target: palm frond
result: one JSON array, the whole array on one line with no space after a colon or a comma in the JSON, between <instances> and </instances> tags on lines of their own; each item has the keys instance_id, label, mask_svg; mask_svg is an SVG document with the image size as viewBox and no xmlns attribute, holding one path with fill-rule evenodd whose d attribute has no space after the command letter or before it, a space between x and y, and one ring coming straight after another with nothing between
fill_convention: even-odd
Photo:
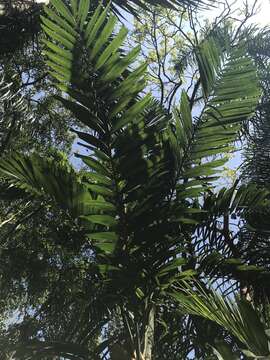
<instances>
[{"instance_id":1,"label":"palm frond","mask_svg":"<svg viewBox=\"0 0 270 360\"><path fill-rule=\"evenodd\" d=\"M222 296L212 291L207 292L199 286L197 291L193 290L190 284L184 283L184 286L172 294L173 298L178 301L180 309L185 312L205 318L216 323L228 331L233 336L241 342L240 349L253 358L269 356L269 341L264 324L261 322L260 317L256 310L253 308L251 304L244 300L235 300L223 298Z\"/></svg>"},{"instance_id":2,"label":"palm frond","mask_svg":"<svg viewBox=\"0 0 270 360\"><path fill-rule=\"evenodd\" d=\"M203 207L205 212L200 218L200 224L197 228L197 239L196 244L200 261L200 269L213 281L218 278L223 279L224 283L229 279L233 279L242 285L245 284L257 289L254 301L258 300L258 294L267 291L270 273L268 268L267 263L262 263L246 256L246 253L243 235L243 228L249 228L253 231L263 232L261 219L265 217L265 209L269 207L269 190L257 185L253 183L238 186L238 181L231 188L227 189L223 188L216 194L212 193L205 197ZM259 291L256 285L258 281L260 282Z\"/></svg>"},{"instance_id":3,"label":"palm frond","mask_svg":"<svg viewBox=\"0 0 270 360\"><path fill-rule=\"evenodd\" d=\"M250 215L257 213L257 219L261 211L264 210L269 202L269 192L268 190L253 183L238 186L238 181L233 186L227 189L225 188L220 189L218 193L209 193L204 199L202 207L204 213L200 218L200 224L197 228L197 233L201 243L207 241L207 247L210 252L216 251L221 247L223 250L223 255L235 256L230 246L235 231L237 231L237 224L236 219L242 221ZM235 222L235 230L231 231L229 224ZM224 224L221 226L221 221ZM232 243L233 249L235 247Z\"/></svg>"},{"instance_id":4,"label":"palm frond","mask_svg":"<svg viewBox=\"0 0 270 360\"><path fill-rule=\"evenodd\" d=\"M228 49L226 53L220 50L212 38L202 44L198 51L197 59L199 64L200 76L205 99L205 104L200 116L193 121L189 100L186 94L182 94L180 109L174 111L174 139L172 134L171 141L178 166L177 174L178 178L178 194L179 198L198 197L208 183L215 181L221 167L228 161L227 154L235 150L233 144L243 121L253 114L258 99L259 93L255 68L251 60L246 54L244 50L238 49Z\"/></svg>"},{"instance_id":5,"label":"palm frond","mask_svg":"<svg viewBox=\"0 0 270 360\"><path fill-rule=\"evenodd\" d=\"M131 67L139 52L138 46L126 54L121 48L128 32L123 26L115 33L116 17L108 14L108 9L99 6L91 16L86 15L90 4L83 1L78 3L78 11L68 7L59 0L54 0L50 3L57 11L46 8L47 18L43 18L43 27L50 39L46 43L48 49L46 53L49 59L48 63L52 70L51 74L58 80L58 87L71 97L59 99L76 117L82 124L88 128L88 132L76 131L78 135L87 149L91 152L90 156L78 155L92 171L87 174L92 183L88 186L94 193L103 196L111 211L107 212L108 206L103 207L103 216L92 216L84 219L106 227L106 231L88 234L100 249L112 252L119 237L115 230L126 215L127 210L131 209L133 213L146 212L151 201L157 202L163 195L160 190L162 182L165 178L169 181L168 160L162 139L167 117L158 107L148 94L142 98L139 94L145 86L144 77L146 66L142 65L131 71ZM143 200L142 204L138 201L140 196ZM148 187L149 195L145 192Z\"/></svg>"},{"instance_id":6,"label":"palm frond","mask_svg":"<svg viewBox=\"0 0 270 360\"><path fill-rule=\"evenodd\" d=\"M10 188L19 189L35 196L48 195L53 199L64 209L69 211L75 217L83 215L88 205L92 198L87 187L71 167L66 164L55 163L52 159L41 158L38 154L26 155L14 154L11 156L0 159L0 172L1 178L6 180ZM3 195L5 196L6 188ZM20 192L17 194L20 196Z\"/></svg>"},{"instance_id":7,"label":"palm frond","mask_svg":"<svg viewBox=\"0 0 270 360\"><path fill-rule=\"evenodd\" d=\"M144 1L140 0L127 0L129 1L121 0L114 0L112 4L112 8L115 12L117 14L121 15L119 8L124 10L135 15L135 16L139 16L139 12L141 9L148 10L150 6L160 6L166 8L177 10L177 8L182 7L190 7L195 8L204 9L210 6L213 7L215 3L211 0L148 0Z\"/></svg>"}]
</instances>

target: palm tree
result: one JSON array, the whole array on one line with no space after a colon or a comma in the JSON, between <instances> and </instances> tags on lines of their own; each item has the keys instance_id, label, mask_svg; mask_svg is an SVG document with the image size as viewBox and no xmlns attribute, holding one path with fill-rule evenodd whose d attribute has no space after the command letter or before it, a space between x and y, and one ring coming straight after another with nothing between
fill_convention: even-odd
<instances>
[{"instance_id":1,"label":"palm tree","mask_svg":"<svg viewBox=\"0 0 270 360\"><path fill-rule=\"evenodd\" d=\"M221 49L213 37L201 42L195 50L195 57L200 73L198 87L203 99L200 115L193 116L193 100L183 90L179 107L175 107L171 114L159 106L150 94L144 95L146 65L135 66L140 50L138 46L127 53L122 46L128 33L125 27L116 30L117 18L101 4L90 14L90 1L72 1L70 7L60 0L52 0L45 10L46 16L42 17L43 28L47 36L45 43L50 73L63 95L57 99L74 114L80 127L87 130L74 130L88 154L77 154L89 170L79 174L71 169L35 154L26 155L16 154L0 160L1 175L11 188L37 197L46 194L78 221L84 230L86 241L90 243L95 259L94 271L100 286L87 305L94 315L94 322L106 328L115 313L121 320L121 328L117 338L109 338L96 347L96 359L107 347L118 360L122 355L127 359L152 360L155 349L155 330L158 319L162 316L164 302L173 298L172 291L183 279L188 279L196 275L190 250L191 236L198 224L207 218L202 202L203 196L212 189L222 166L227 162L227 152L233 151L233 145L242 122L252 114L259 96L255 68L244 47ZM15 346L18 357L30 358L33 352L45 357L52 354L71 358L87 359L88 353L81 343L44 343L32 342ZM87 336L93 336L90 322L87 328Z\"/></svg>"}]
</instances>

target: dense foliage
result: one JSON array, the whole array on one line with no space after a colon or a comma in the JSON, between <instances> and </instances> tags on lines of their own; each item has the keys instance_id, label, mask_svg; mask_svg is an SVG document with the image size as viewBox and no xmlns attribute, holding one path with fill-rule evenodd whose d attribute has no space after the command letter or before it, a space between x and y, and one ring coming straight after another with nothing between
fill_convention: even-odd
<instances>
[{"instance_id":1,"label":"dense foliage","mask_svg":"<svg viewBox=\"0 0 270 360\"><path fill-rule=\"evenodd\" d=\"M268 302L269 263L267 255L255 258L251 243L268 240L264 215L269 212L269 192L266 180L259 182L249 160L244 181L240 179L227 188L221 188L224 166L238 146L237 140L246 141L247 129L256 135L266 119L261 110L267 111L267 90L261 97L260 83L267 83L267 52L263 52L265 39L252 28L243 28L244 20L237 28L226 16L200 29L197 21L195 5L204 6L204 2L160 1L161 7L153 7L156 3L139 1L102 3L86 0L51 0L41 16L42 32L33 41L16 50L16 57L7 53L0 58L3 71L0 96L1 156L0 160L1 190L1 258L0 262L2 326L0 354L3 359L138 359L240 359L269 357ZM171 54L159 51L173 31L177 17L172 8L183 4L176 40L167 50L178 44L182 48ZM133 40L117 17L121 7L137 16ZM76 161L69 161L69 126L76 137ZM154 34L149 26L143 31L138 22L140 11L147 8L146 19L153 21ZM186 34L182 22L189 24L194 34ZM251 45L254 38L259 39L256 51ZM146 44L154 47L145 52ZM137 42L142 42L142 47L133 45ZM191 72L191 82L185 84ZM168 61L174 66L167 70ZM173 29L166 30L168 22ZM24 59L25 50L30 57Z\"/></svg>"}]
</instances>

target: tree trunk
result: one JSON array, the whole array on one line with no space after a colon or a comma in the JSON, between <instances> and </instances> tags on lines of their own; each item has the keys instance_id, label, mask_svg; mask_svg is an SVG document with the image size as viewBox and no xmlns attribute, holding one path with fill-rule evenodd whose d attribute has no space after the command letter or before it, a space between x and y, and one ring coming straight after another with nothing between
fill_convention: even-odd
<instances>
[{"instance_id":1,"label":"tree trunk","mask_svg":"<svg viewBox=\"0 0 270 360\"><path fill-rule=\"evenodd\" d=\"M121 343L123 344L117 343L110 346L110 358L113 360L152 360L153 354L154 339L155 317L155 307L152 305L147 311L144 321L140 318L140 320L133 322L132 327L130 323L129 325L128 319L124 316L127 326L127 335L126 340Z\"/></svg>"},{"instance_id":2,"label":"tree trunk","mask_svg":"<svg viewBox=\"0 0 270 360\"><path fill-rule=\"evenodd\" d=\"M142 360L150 360L152 359L152 355L154 343L154 337L155 317L155 308L156 307L152 306L149 312L148 318L148 322L147 326L145 330L144 339L144 348Z\"/></svg>"}]
</instances>

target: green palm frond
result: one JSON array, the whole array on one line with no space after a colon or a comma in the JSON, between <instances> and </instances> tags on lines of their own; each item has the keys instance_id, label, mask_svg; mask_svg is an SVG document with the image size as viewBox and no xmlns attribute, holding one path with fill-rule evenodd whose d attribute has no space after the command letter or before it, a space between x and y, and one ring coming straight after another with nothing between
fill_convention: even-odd
<instances>
[{"instance_id":1,"label":"green palm frond","mask_svg":"<svg viewBox=\"0 0 270 360\"><path fill-rule=\"evenodd\" d=\"M238 352L233 351L232 347L225 341L217 341L213 344L215 345L210 345L211 349L212 348L214 354L217 358L219 360L240 360L240 358Z\"/></svg>"},{"instance_id":2,"label":"green palm frond","mask_svg":"<svg viewBox=\"0 0 270 360\"><path fill-rule=\"evenodd\" d=\"M171 294L173 298L177 301L181 310L185 312L205 318L216 323L225 329L241 343L240 350L250 357L252 358L269 357L269 339L266 333L267 330L262 322L258 313L253 307L252 305L245 300L231 299L224 298L216 292L212 291L205 292L199 284L197 290L193 290L190 284L183 282L183 286L181 286L179 290ZM213 339L209 339L211 343Z\"/></svg>"},{"instance_id":3,"label":"green palm frond","mask_svg":"<svg viewBox=\"0 0 270 360\"><path fill-rule=\"evenodd\" d=\"M269 270L264 267L256 265L250 264L245 263L245 261L239 258L235 258L231 257L226 258L218 252L212 251L210 254L201 259L200 266L200 271L202 271L213 280L219 278L225 279L227 278L236 280L243 284L247 284L251 286L259 281L262 291L264 287L267 287L270 279L270 274Z\"/></svg>"},{"instance_id":4,"label":"green palm frond","mask_svg":"<svg viewBox=\"0 0 270 360\"><path fill-rule=\"evenodd\" d=\"M258 208L265 205L265 203L268 203L269 194L269 190L265 188L252 183L246 185L244 184L239 186L237 181L232 187L228 188L224 188L220 189L218 193L210 194L205 198L203 208L213 215L218 217L226 213L238 213L238 214L246 209L250 210Z\"/></svg>"},{"instance_id":5,"label":"green palm frond","mask_svg":"<svg viewBox=\"0 0 270 360\"><path fill-rule=\"evenodd\" d=\"M252 113L258 97L256 74L251 60L241 50L229 49L225 54L212 39L206 41L196 50L205 102L201 116L194 123L187 95L183 91L180 108L174 112L171 131L166 131L171 117L157 106L149 96L142 97L139 95L144 87L145 65L130 70L139 52L138 47L126 54L122 48L127 32L124 27L115 32L116 18L100 5L91 16L87 15L89 3L81 2L69 8L59 0L53 0L51 4L56 11L46 8L47 17L43 19L43 27L49 38L46 42L51 73L58 82L58 87L70 96L58 99L88 128L88 132L76 131L83 145L90 151L90 155L79 155L91 170L88 174L90 190L102 198L105 204L93 203L94 208L103 211L84 217L83 221L92 225L89 237L98 249L108 254L122 254L124 248L131 252L133 246L139 247L132 253L139 258L142 251L151 251L151 260L147 266L160 254L158 250L153 248L164 235L165 224L157 225L157 217L175 224L170 231L175 232L179 222L189 226L197 223L194 214L200 209L189 208L183 203L186 199L197 198L208 184L213 181L219 169L228 159L223 155L234 149L231 145L235 140L242 121ZM175 178L177 185L177 211L168 212L168 207L162 208L161 204L173 187L174 180L175 162L177 166ZM177 236L172 236L162 251L169 256L171 247L176 245ZM238 79L239 86L235 86L234 78Z\"/></svg>"},{"instance_id":6,"label":"green palm frond","mask_svg":"<svg viewBox=\"0 0 270 360\"><path fill-rule=\"evenodd\" d=\"M100 249L109 252L113 251L121 233L120 228L129 210L137 214L150 209L145 205L155 203L165 194L160 194L160 187L166 191L167 187L160 186L165 178L169 184L169 159L163 139L163 133L166 126L167 116L155 103L148 94L142 98L139 94L145 86L144 75L147 66L142 65L131 71L131 67L139 53L138 46L126 54L121 48L128 31L123 27L115 32L116 17L109 14L107 8L98 7L89 18L88 12L89 4L84 1L78 2L78 8L68 7L59 0L54 0L50 3L58 12L46 9L47 17L43 19L43 27L50 39L46 41L47 49L48 63L52 70L51 74L57 79L59 88L69 94L70 98L58 98L68 108L82 124L88 128L88 132L76 131L78 135L87 149L92 153L88 156L78 155L91 170L87 175L92 182L89 186L90 190L103 197L106 204L103 209L103 219L99 214L83 219L105 227L102 231L88 235ZM148 188L149 196L146 192Z\"/></svg>"},{"instance_id":7,"label":"green palm frond","mask_svg":"<svg viewBox=\"0 0 270 360\"><path fill-rule=\"evenodd\" d=\"M189 6L193 8L206 8L209 6L214 6L214 2L211 0L148 0L144 1L140 0L114 0L112 3L112 9L118 14L124 16L119 12L119 8L138 16L138 11L142 9L146 10L149 9L149 6L159 6L167 8L176 10L179 6L184 7Z\"/></svg>"},{"instance_id":8,"label":"green palm frond","mask_svg":"<svg viewBox=\"0 0 270 360\"><path fill-rule=\"evenodd\" d=\"M202 208L205 212L203 216L200 217L200 224L198 227L198 233L202 242L211 239L209 243L209 248L213 252L216 246L218 247L221 241L227 241L226 237L231 236L230 231L229 224L238 218L240 220L245 218L251 214L257 214L256 219L262 217L261 212L269 203L269 190L253 183L238 186L238 182L235 182L235 184L229 188L222 188L216 193L208 193L204 198ZM223 225L220 229L220 223L225 219ZM226 251L226 246L223 246L224 254Z\"/></svg>"},{"instance_id":9,"label":"green palm frond","mask_svg":"<svg viewBox=\"0 0 270 360\"><path fill-rule=\"evenodd\" d=\"M252 183L245 185L240 185L236 182L230 189L223 188L216 194L209 194L204 198L203 209L205 212L200 218L200 224L197 229L198 233L197 245L200 249L200 269L212 279L229 277L246 284L255 284L259 279L262 290L268 283L270 274L267 268L246 259L245 252L234 242L237 232L233 224L237 224L236 219L244 221L249 227L249 224L246 219L251 213L257 220L262 216L261 211L265 209L265 206L269 206L269 190Z\"/></svg>"},{"instance_id":10,"label":"green palm frond","mask_svg":"<svg viewBox=\"0 0 270 360\"><path fill-rule=\"evenodd\" d=\"M55 163L52 159L41 158L38 154L26 155L14 154L11 156L0 159L0 174L2 179L6 180L7 184L10 188L19 189L31 195L37 196L48 195L58 203L63 209L67 210L75 217L83 215L88 205L92 198L86 185L74 170L66 164ZM22 194L18 193L19 197ZM2 195L5 197L5 193Z\"/></svg>"},{"instance_id":11,"label":"green palm frond","mask_svg":"<svg viewBox=\"0 0 270 360\"><path fill-rule=\"evenodd\" d=\"M202 88L203 93L206 99L208 97L213 89L218 74L220 70L220 67L224 59L225 53L224 55L224 50L218 42L211 36L206 39L204 39L195 51L195 55L198 65L199 72L200 76L200 81Z\"/></svg>"},{"instance_id":12,"label":"green palm frond","mask_svg":"<svg viewBox=\"0 0 270 360\"><path fill-rule=\"evenodd\" d=\"M203 43L197 51L197 58L199 65L200 77L205 104L199 117L195 117L195 123L193 120L190 101L184 91L182 95L180 109L174 110L174 135L170 136L172 145L178 165L177 176L181 183L178 187L179 197L197 197L202 191L204 186L216 179L221 167L228 161L227 154L235 150L233 144L243 121L253 114L258 99L259 93L255 68L251 60L242 49L230 49L223 53L211 38Z\"/></svg>"}]
</instances>

